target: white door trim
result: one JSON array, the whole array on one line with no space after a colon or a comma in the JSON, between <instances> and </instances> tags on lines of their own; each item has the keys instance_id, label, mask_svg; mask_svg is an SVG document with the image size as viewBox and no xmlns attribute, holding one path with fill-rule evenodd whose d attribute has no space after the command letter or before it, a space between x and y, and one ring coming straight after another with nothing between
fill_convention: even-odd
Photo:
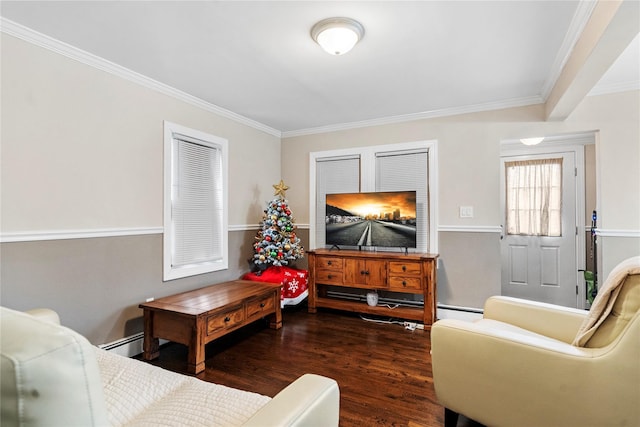
<instances>
[{"instance_id":1,"label":"white door trim","mask_svg":"<svg viewBox=\"0 0 640 427\"><path fill-rule=\"evenodd\" d=\"M505 140L501 142L500 158L523 155L540 155L564 152L573 152L575 156L576 178L576 192L575 196L576 206L576 226L577 230L576 241L576 262L577 270L584 270L586 266L585 258L586 244L585 233L581 231L585 229L585 179L584 156L584 145L595 144L595 132L589 132L588 134L584 133L554 137L546 137L542 144L534 146L526 146L520 143L514 145L514 140ZM577 293L577 308L586 308L586 299L584 279L582 274L576 271L578 288Z\"/></svg>"}]
</instances>

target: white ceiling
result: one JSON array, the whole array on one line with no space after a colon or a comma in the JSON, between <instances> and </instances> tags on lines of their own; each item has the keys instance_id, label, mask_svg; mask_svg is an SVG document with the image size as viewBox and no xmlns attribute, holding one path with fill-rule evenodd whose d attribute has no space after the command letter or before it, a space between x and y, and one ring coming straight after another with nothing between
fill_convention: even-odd
<instances>
[{"instance_id":1,"label":"white ceiling","mask_svg":"<svg viewBox=\"0 0 640 427\"><path fill-rule=\"evenodd\" d=\"M525 1L79 1L1 1L0 12L6 24L9 20L95 55L287 135L352 125L485 110L544 102L593 7L592 1ZM313 23L331 16L346 16L359 20L365 28L365 37L350 53L342 56L329 56L308 36ZM593 91L623 90L640 82L638 36Z\"/></svg>"}]
</instances>

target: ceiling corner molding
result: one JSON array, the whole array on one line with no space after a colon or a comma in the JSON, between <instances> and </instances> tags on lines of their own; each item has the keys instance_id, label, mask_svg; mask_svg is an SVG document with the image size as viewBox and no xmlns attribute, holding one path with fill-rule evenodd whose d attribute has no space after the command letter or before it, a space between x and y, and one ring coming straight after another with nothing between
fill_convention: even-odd
<instances>
[{"instance_id":1,"label":"ceiling corner molding","mask_svg":"<svg viewBox=\"0 0 640 427\"><path fill-rule=\"evenodd\" d=\"M511 99L479 104L436 110L380 118L318 127L282 132L282 138L286 138L342 131L360 128L377 126L444 117L475 113L534 105L543 103L544 101L539 95L530 97Z\"/></svg>"},{"instance_id":2,"label":"ceiling corner molding","mask_svg":"<svg viewBox=\"0 0 640 427\"><path fill-rule=\"evenodd\" d=\"M283 137L282 132L266 125L205 101L196 97L107 60L66 43L43 34L0 16L0 32L10 35L79 62L169 96L210 112L279 138Z\"/></svg>"},{"instance_id":3,"label":"ceiling corner molding","mask_svg":"<svg viewBox=\"0 0 640 427\"><path fill-rule=\"evenodd\" d=\"M541 96L545 103L549 96L572 52L588 21L596 5L597 1L580 1L564 39L541 91Z\"/></svg>"}]
</instances>

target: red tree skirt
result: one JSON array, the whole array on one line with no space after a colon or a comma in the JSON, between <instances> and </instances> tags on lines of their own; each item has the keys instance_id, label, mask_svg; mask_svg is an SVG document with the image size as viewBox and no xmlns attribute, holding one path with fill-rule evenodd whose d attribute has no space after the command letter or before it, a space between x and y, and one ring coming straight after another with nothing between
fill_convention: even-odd
<instances>
[{"instance_id":1,"label":"red tree skirt","mask_svg":"<svg viewBox=\"0 0 640 427\"><path fill-rule=\"evenodd\" d=\"M288 267L278 266L271 266L264 271L259 275L250 272L245 274L242 279L247 280L272 283L279 283L282 285L281 300L281 307L288 305L296 305L303 301L308 295L308 270L299 270Z\"/></svg>"}]
</instances>

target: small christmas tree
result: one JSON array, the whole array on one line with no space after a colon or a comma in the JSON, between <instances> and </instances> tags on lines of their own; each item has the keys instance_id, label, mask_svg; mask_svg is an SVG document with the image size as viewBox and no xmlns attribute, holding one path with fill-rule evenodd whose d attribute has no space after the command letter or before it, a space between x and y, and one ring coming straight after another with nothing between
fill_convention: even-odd
<instances>
[{"instance_id":1,"label":"small christmas tree","mask_svg":"<svg viewBox=\"0 0 640 427\"><path fill-rule=\"evenodd\" d=\"M296 233L296 227L284 193L288 188L281 179L280 184L274 185L276 198L269 202L263 214L262 229L256 235L254 245L254 257L249 261L253 263L254 271L262 272L271 266L284 266L304 256L304 250Z\"/></svg>"}]
</instances>

